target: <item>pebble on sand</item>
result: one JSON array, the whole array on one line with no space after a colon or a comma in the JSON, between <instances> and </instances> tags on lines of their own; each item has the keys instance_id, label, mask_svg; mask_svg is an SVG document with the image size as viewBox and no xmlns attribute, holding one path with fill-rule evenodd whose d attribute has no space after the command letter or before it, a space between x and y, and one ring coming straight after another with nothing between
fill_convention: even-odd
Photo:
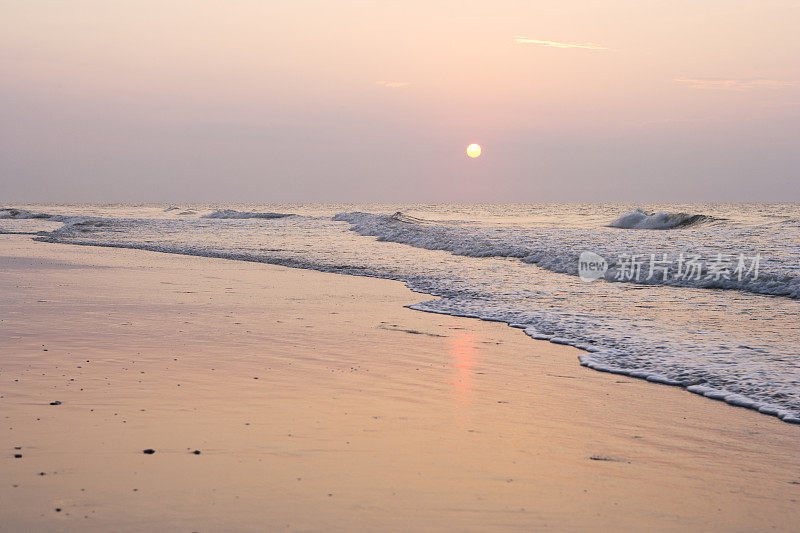
<instances>
[{"instance_id":1,"label":"pebble on sand","mask_svg":"<svg viewBox=\"0 0 800 533\"><path fill-rule=\"evenodd\" d=\"M156 450L152 449L147 448L149 449L144 449L143 452L145 454L154 454Z\"/></svg>"},{"instance_id":2,"label":"pebble on sand","mask_svg":"<svg viewBox=\"0 0 800 533\"><path fill-rule=\"evenodd\" d=\"M56 405L60 405L63 403L60 401L53 401L52 403L51 401L49 405L53 406Z\"/></svg>"}]
</instances>

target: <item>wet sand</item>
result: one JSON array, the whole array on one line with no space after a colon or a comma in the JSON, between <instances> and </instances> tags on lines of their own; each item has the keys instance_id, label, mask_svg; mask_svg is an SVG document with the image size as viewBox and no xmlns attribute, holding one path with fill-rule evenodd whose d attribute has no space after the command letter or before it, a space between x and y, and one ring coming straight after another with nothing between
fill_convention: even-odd
<instances>
[{"instance_id":1,"label":"wet sand","mask_svg":"<svg viewBox=\"0 0 800 533\"><path fill-rule=\"evenodd\" d=\"M399 283L232 261L127 250L37 243L24 236L0 235L0 531L284 531L423 531L712 529L717 530L793 530L800 521L800 427L673 388L580 368L576 349L533 340L502 324L416 312L402 307L426 299Z\"/></svg>"}]
</instances>

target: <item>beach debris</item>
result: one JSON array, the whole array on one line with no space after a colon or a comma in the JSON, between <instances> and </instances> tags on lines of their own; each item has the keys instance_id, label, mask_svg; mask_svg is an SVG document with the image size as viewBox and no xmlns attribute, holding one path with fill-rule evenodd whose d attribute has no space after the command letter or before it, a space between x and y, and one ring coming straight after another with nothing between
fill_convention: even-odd
<instances>
[{"instance_id":1,"label":"beach debris","mask_svg":"<svg viewBox=\"0 0 800 533\"><path fill-rule=\"evenodd\" d=\"M61 403L63 402L59 401L55 400L57 401L53 401L48 405L55 406L63 404Z\"/></svg>"},{"instance_id":2,"label":"beach debris","mask_svg":"<svg viewBox=\"0 0 800 533\"><path fill-rule=\"evenodd\" d=\"M196 455L200 455L201 453L201 451L196 449L190 453L192 453L192 454Z\"/></svg>"},{"instance_id":3,"label":"beach debris","mask_svg":"<svg viewBox=\"0 0 800 533\"><path fill-rule=\"evenodd\" d=\"M22 454L14 454L14 458L22 458Z\"/></svg>"},{"instance_id":4,"label":"beach debris","mask_svg":"<svg viewBox=\"0 0 800 533\"><path fill-rule=\"evenodd\" d=\"M155 453L155 450L150 448L146 449L144 449L143 452L145 454L151 455Z\"/></svg>"}]
</instances>

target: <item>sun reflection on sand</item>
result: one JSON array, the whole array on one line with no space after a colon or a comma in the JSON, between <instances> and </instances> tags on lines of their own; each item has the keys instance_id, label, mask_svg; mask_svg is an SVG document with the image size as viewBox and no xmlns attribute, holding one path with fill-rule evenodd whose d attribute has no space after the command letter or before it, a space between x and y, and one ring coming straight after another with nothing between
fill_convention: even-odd
<instances>
[{"instance_id":1,"label":"sun reflection on sand","mask_svg":"<svg viewBox=\"0 0 800 533\"><path fill-rule=\"evenodd\" d=\"M474 384L474 368L476 364L477 356L477 347L474 335L462 333L453 338L450 342L450 349L449 351L454 372L452 381L453 389L453 396L459 404L465 404L469 402L473 394Z\"/></svg>"}]
</instances>

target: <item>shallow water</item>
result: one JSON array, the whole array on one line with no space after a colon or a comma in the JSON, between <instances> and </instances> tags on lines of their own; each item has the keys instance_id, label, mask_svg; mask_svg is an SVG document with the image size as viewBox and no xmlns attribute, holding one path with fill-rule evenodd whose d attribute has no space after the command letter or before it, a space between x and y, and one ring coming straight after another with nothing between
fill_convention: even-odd
<instances>
[{"instance_id":1,"label":"shallow water","mask_svg":"<svg viewBox=\"0 0 800 533\"><path fill-rule=\"evenodd\" d=\"M17 211L0 211L0 232L30 232L34 238L55 242L124 247L261 262L402 280L417 291L441 297L415 305L416 309L503 321L525 329L530 336L576 345L590 351L581 361L588 366L686 387L693 391L800 423L800 217L799 204L627 205L590 204L504 205L269 205L13 205ZM607 270L594 282L581 281L578 257L589 251L606 261ZM690 260L696 269L685 275Z\"/></svg>"}]
</instances>

